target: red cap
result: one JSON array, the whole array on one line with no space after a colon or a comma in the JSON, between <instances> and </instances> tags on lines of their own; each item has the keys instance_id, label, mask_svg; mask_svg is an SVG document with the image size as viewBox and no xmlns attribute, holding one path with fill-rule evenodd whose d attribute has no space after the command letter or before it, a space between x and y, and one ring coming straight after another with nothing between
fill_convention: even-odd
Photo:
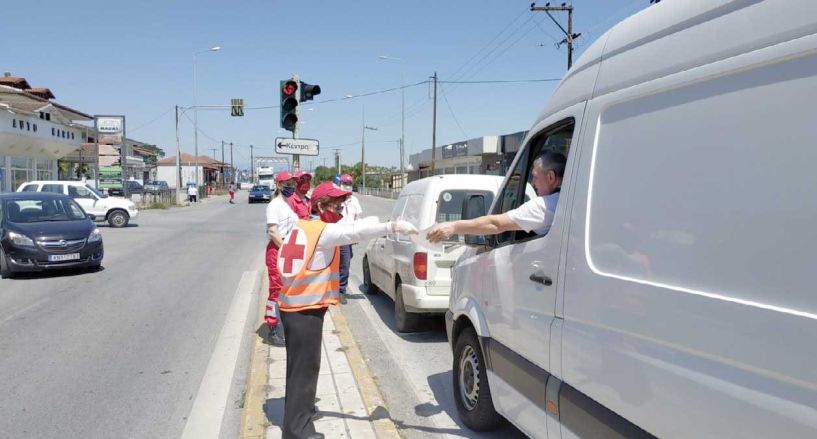
<instances>
[{"instance_id":1,"label":"red cap","mask_svg":"<svg viewBox=\"0 0 817 439\"><path fill-rule=\"evenodd\" d=\"M352 194L350 191L346 191L331 182L325 182L320 184L313 189L312 196L312 200L317 200L324 197L332 197L334 198L345 197Z\"/></svg>"},{"instance_id":2,"label":"red cap","mask_svg":"<svg viewBox=\"0 0 817 439\"><path fill-rule=\"evenodd\" d=\"M310 180L312 179L312 175L311 174L307 172L302 170L295 171L294 178L299 179L302 177L306 177Z\"/></svg>"},{"instance_id":3,"label":"red cap","mask_svg":"<svg viewBox=\"0 0 817 439\"><path fill-rule=\"evenodd\" d=\"M277 182L281 182L289 180L294 178L292 174L290 172L286 171L281 171L276 175L275 180Z\"/></svg>"},{"instance_id":4,"label":"red cap","mask_svg":"<svg viewBox=\"0 0 817 439\"><path fill-rule=\"evenodd\" d=\"M341 183L348 183L352 184L353 182L353 178L351 175L344 173L346 174L341 175L340 180Z\"/></svg>"}]
</instances>

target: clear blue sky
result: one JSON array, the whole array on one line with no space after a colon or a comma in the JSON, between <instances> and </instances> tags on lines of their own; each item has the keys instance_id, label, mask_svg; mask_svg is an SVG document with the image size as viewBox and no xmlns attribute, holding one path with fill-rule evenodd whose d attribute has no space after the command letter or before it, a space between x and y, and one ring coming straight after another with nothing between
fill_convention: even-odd
<instances>
[{"instance_id":1,"label":"clear blue sky","mask_svg":"<svg viewBox=\"0 0 817 439\"><path fill-rule=\"evenodd\" d=\"M222 51L198 55L198 99L200 104L228 104L231 97L242 97L247 107L278 105L278 81L298 72L304 81L321 85L323 92L313 103L301 103L302 137L319 139L328 164L333 162L331 147L341 147L343 163L359 162L362 113L365 105L366 124L379 130L367 132L367 161L379 165L398 165L400 128L400 93L394 92L324 104L316 102L400 86L402 68L407 85L425 80L436 70L440 80L476 80L560 78L566 70L566 49L554 47L562 34L544 13L527 13L531 0L423 0L396 2L366 0L341 2L252 0L238 2L143 0L131 2L91 1L56 2L32 1L5 4L0 69L28 79L30 85L50 87L61 103L91 114L125 114L129 137L163 147L169 156L175 154L174 105L191 105L193 53L220 44ZM503 134L528 129L556 83L512 84L442 85L438 103L438 145L485 135ZM279 130L279 109L248 110L243 118L230 117L227 110L199 111L199 151L210 155L223 139L242 146L235 148L235 161L244 168L249 161L249 144L256 144L256 155L273 155L274 137L290 134ZM574 31L584 33L578 42L578 54L617 21L648 6L648 0L574 0ZM428 85L406 89L406 154L431 147L431 103ZM193 152L193 125L183 116L181 128L182 151ZM404 62L379 60L378 54L402 58ZM307 167L311 158L303 157L302 166ZM556 17L566 24L566 13Z\"/></svg>"}]
</instances>

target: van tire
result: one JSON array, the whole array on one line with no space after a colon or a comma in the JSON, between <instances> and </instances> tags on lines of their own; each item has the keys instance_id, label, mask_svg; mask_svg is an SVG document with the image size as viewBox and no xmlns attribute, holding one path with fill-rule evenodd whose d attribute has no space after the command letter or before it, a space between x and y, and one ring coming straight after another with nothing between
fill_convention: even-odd
<instances>
[{"instance_id":1,"label":"van tire","mask_svg":"<svg viewBox=\"0 0 817 439\"><path fill-rule=\"evenodd\" d=\"M463 423L473 431L489 431L498 427L502 421L502 417L495 410L487 377L486 367L483 353L475 331L472 327L467 327L459 334L454 345L453 366L453 383L454 397L458 414Z\"/></svg>"},{"instance_id":2,"label":"van tire","mask_svg":"<svg viewBox=\"0 0 817 439\"><path fill-rule=\"evenodd\" d=\"M375 294L379 292L379 290L376 285L372 282L371 275L371 268L368 259L367 254L364 258L362 265L364 282L366 286L364 293L367 294Z\"/></svg>"},{"instance_id":3,"label":"van tire","mask_svg":"<svg viewBox=\"0 0 817 439\"><path fill-rule=\"evenodd\" d=\"M395 287L394 307L395 309L395 324L398 332L403 333L409 333L417 331L418 323L419 325L420 316L414 313L409 312L406 310L403 298L402 284L398 281Z\"/></svg>"},{"instance_id":4,"label":"van tire","mask_svg":"<svg viewBox=\"0 0 817 439\"><path fill-rule=\"evenodd\" d=\"M13 273L9 265L7 257L2 249L0 249L0 279L7 279L12 277Z\"/></svg>"},{"instance_id":5,"label":"van tire","mask_svg":"<svg viewBox=\"0 0 817 439\"><path fill-rule=\"evenodd\" d=\"M112 228L121 228L127 226L129 219L129 215L125 211L117 209L110 212L107 217L107 221Z\"/></svg>"}]
</instances>

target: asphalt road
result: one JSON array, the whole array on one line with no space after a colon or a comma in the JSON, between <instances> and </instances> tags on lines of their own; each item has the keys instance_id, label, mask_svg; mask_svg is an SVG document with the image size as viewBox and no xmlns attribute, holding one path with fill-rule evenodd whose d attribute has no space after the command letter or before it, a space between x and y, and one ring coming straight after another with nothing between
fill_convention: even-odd
<instances>
[{"instance_id":1,"label":"asphalt road","mask_svg":"<svg viewBox=\"0 0 817 439\"><path fill-rule=\"evenodd\" d=\"M509 424L494 432L480 434L463 427L458 418L452 390L452 355L445 331L443 317L425 319L424 331L411 334L400 334L395 329L393 307L393 300L383 293L370 296L362 294L362 272L361 263L366 247L366 242L355 246L350 281L350 293L355 293L342 310L382 393L390 414L403 436L409 439L422 438L524 438L524 434ZM358 196L365 216L375 215L387 221L395 200L364 196Z\"/></svg>"},{"instance_id":2,"label":"asphalt road","mask_svg":"<svg viewBox=\"0 0 817 439\"><path fill-rule=\"evenodd\" d=\"M27 276L0 282L0 436L8 438L178 438L182 434L214 350L242 276L260 276L263 262L265 205L247 205L245 191L241 191L236 205L229 205L223 197L196 206L162 211L145 211L134 226L115 230L101 225L106 253L101 271L91 273L69 272ZM234 341L238 367L207 371L218 379L232 380L221 425L222 438L237 437L249 355L248 342L254 334L253 324L258 308L257 294L247 310L241 312L243 336Z\"/></svg>"}]
</instances>

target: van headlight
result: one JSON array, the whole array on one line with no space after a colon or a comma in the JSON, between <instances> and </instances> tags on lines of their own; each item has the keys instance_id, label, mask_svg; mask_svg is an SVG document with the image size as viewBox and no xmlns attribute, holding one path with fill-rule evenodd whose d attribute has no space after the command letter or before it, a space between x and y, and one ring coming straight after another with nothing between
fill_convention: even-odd
<instances>
[{"instance_id":1,"label":"van headlight","mask_svg":"<svg viewBox=\"0 0 817 439\"><path fill-rule=\"evenodd\" d=\"M28 247L35 247L34 243L32 239L24 235L13 232L8 232L8 236L11 241L15 246Z\"/></svg>"},{"instance_id":2,"label":"van headlight","mask_svg":"<svg viewBox=\"0 0 817 439\"><path fill-rule=\"evenodd\" d=\"M102 238L101 234L98 228L94 228L90 234L87 240L88 243L99 242Z\"/></svg>"}]
</instances>

